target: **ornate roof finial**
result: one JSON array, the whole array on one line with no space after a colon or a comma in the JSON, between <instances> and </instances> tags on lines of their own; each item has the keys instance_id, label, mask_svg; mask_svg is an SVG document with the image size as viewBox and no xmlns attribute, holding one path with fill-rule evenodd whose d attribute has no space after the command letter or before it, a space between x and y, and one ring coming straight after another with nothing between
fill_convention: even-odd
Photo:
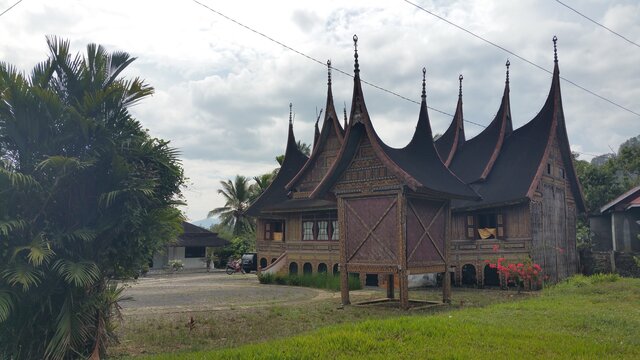
<instances>
[{"instance_id":1,"label":"ornate roof finial","mask_svg":"<svg viewBox=\"0 0 640 360\"><path fill-rule=\"evenodd\" d=\"M556 63L558 62L557 51L557 40L558 40L557 36L554 35L553 40L552 38L554 45L554 62Z\"/></svg>"},{"instance_id":2,"label":"ornate roof finial","mask_svg":"<svg viewBox=\"0 0 640 360\"><path fill-rule=\"evenodd\" d=\"M506 65L506 83L509 83L509 72L510 62L508 59L505 65Z\"/></svg>"},{"instance_id":3,"label":"ornate roof finial","mask_svg":"<svg viewBox=\"0 0 640 360\"><path fill-rule=\"evenodd\" d=\"M327 60L328 73L328 85L331 86L331 60L329 60L331 59Z\"/></svg>"},{"instance_id":4,"label":"ornate roof finial","mask_svg":"<svg viewBox=\"0 0 640 360\"><path fill-rule=\"evenodd\" d=\"M459 97L462 97L462 84L463 76L461 73L459 76Z\"/></svg>"},{"instance_id":5,"label":"ornate roof finial","mask_svg":"<svg viewBox=\"0 0 640 360\"><path fill-rule=\"evenodd\" d=\"M422 71L423 75L422 86L422 98L425 99L426 99L426 67L423 67Z\"/></svg>"},{"instance_id":6,"label":"ornate roof finial","mask_svg":"<svg viewBox=\"0 0 640 360\"><path fill-rule=\"evenodd\" d=\"M292 103L290 103L289 106L290 107L289 122L290 126L292 123Z\"/></svg>"},{"instance_id":7,"label":"ornate roof finial","mask_svg":"<svg viewBox=\"0 0 640 360\"><path fill-rule=\"evenodd\" d=\"M354 70L355 72L359 72L358 54L357 50L357 46L358 36L354 34L353 36L354 46L354 57L355 61Z\"/></svg>"}]
</instances>

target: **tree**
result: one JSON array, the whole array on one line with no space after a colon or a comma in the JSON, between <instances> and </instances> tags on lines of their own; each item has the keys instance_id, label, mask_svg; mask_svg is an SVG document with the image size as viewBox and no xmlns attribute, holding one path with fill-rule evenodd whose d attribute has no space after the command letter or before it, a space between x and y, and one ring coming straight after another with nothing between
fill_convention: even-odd
<instances>
[{"instance_id":1,"label":"tree","mask_svg":"<svg viewBox=\"0 0 640 360\"><path fill-rule=\"evenodd\" d=\"M229 180L220 182L222 189L218 189L218 194L221 194L225 199L225 206L211 210L208 215L210 217L220 215L221 224L233 228L233 235L239 235L245 232L252 230L253 225L250 219L244 214L245 210L249 207L251 199L251 192L248 178L241 175L236 175L234 181Z\"/></svg>"},{"instance_id":2,"label":"tree","mask_svg":"<svg viewBox=\"0 0 640 360\"><path fill-rule=\"evenodd\" d=\"M251 202L255 201L269 186L275 177L273 173L268 173L253 177L253 180L256 182L250 186L250 193L251 191L250 200Z\"/></svg>"},{"instance_id":3,"label":"tree","mask_svg":"<svg viewBox=\"0 0 640 360\"><path fill-rule=\"evenodd\" d=\"M109 53L102 47L90 43L84 56L69 54L69 42L47 37L50 58L35 66L29 77L4 62L0 66L0 358L33 359L99 358L105 355L108 343L114 339L114 319L118 314L123 289L111 280L134 276L158 249L181 232L182 213L176 208L184 178L176 153L165 140L151 138L127 109L153 93L153 88L137 78L124 80L119 74L136 59L123 52Z\"/></svg>"},{"instance_id":4,"label":"tree","mask_svg":"<svg viewBox=\"0 0 640 360\"><path fill-rule=\"evenodd\" d=\"M299 139L296 143L298 150L302 152L305 156L310 156L311 152L311 147L310 145L305 143L300 140ZM281 166L284 160L285 155L283 155L285 154L279 155L275 158L279 165ZM279 168L274 170L274 175L277 174L277 170L279 170Z\"/></svg>"}]
</instances>

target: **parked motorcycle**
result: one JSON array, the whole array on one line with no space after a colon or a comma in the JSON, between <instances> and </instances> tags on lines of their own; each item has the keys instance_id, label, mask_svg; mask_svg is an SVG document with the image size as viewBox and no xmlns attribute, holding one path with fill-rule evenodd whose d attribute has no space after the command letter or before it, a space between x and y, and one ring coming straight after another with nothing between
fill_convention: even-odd
<instances>
[{"instance_id":1,"label":"parked motorcycle","mask_svg":"<svg viewBox=\"0 0 640 360\"><path fill-rule=\"evenodd\" d=\"M240 259L236 260L234 260L227 263L226 272L229 276L235 273L240 272L245 275L245 272L242 266L242 263Z\"/></svg>"}]
</instances>

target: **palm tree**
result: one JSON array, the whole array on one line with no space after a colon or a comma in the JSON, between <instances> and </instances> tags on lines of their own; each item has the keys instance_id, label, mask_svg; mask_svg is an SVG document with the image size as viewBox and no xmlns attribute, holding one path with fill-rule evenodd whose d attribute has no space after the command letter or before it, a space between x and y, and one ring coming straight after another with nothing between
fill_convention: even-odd
<instances>
[{"instance_id":1,"label":"palm tree","mask_svg":"<svg viewBox=\"0 0 640 360\"><path fill-rule=\"evenodd\" d=\"M69 51L69 42L47 37L50 55L48 60L37 65L28 77L9 65L0 62L0 329L0 355L15 359L33 359L98 358L104 356L108 342L114 338L112 320L117 317L122 290L112 279L130 277L167 241L176 237L181 228L182 215L175 207L184 178L176 153L164 140L152 139L128 111L128 107L153 93L153 89L140 79L124 80L118 76L135 59L123 52L108 53L102 46L88 45L86 56L72 56Z\"/></svg>"},{"instance_id":2,"label":"palm tree","mask_svg":"<svg viewBox=\"0 0 640 360\"><path fill-rule=\"evenodd\" d=\"M251 221L244 213L249 206L251 201L251 191L248 178L241 175L236 175L234 181L229 180L220 182L222 189L218 189L218 194L221 194L225 199L225 205L221 207L212 210L208 213L208 217L219 215L223 225L233 229L233 235L239 235L245 232L253 229L253 225Z\"/></svg>"},{"instance_id":3,"label":"palm tree","mask_svg":"<svg viewBox=\"0 0 640 360\"><path fill-rule=\"evenodd\" d=\"M252 177L255 183L250 186L251 193L250 198L251 202L255 201L269 186L273 180L275 176L273 172L269 173L266 173L259 176Z\"/></svg>"}]
</instances>

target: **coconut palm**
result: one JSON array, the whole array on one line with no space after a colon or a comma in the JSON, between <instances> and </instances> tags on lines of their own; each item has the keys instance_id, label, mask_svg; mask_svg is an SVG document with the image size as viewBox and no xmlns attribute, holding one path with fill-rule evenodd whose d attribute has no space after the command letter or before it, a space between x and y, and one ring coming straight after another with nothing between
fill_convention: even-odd
<instances>
[{"instance_id":1,"label":"coconut palm","mask_svg":"<svg viewBox=\"0 0 640 360\"><path fill-rule=\"evenodd\" d=\"M269 173L266 173L259 176L252 177L255 183L250 186L251 193L250 198L251 202L255 201L269 186L273 180L275 176L273 172Z\"/></svg>"},{"instance_id":2,"label":"coconut palm","mask_svg":"<svg viewBox=\"0 0 640 360\"><path fill-rule=\"evenodd\" d=\"M222 195L225 199L225 205L221 207L212 210L208 213L208 217L219 216L222 224L233 229L233 235L239 235L244 233L253 229L253 225L251 221L244 213L249 206L251 201L251 191L249 183L249 179L241 175L236 175L234 181L229 180L220 182L222 189L218 189L218 194Z\"/></svg>"},{"instance_id":3,"label":"coconut palm","mask_svg":"<svg viewBox=\"0 0 640 360\"><path fill-rule=\"evenodd\" d=\"M176 152L164 141L151 138L128 112L128 107L153 93L153 89L139 79L125 80L118 75L135 59L123 52L109 53L98 45L88 45L86 56L72 56L69 51L69 42L48 37L49 59L37 65L28 77L8 64L0 63L0 351L1 358L30 359L99 358L105 354L108 343L113 340L113 318L118 315L118 301L122 299L122 289L111 280L131 276L167 241L176 237L180 230L181 214L175 207L184 180Z\"/></svg>"}]
</instances>

